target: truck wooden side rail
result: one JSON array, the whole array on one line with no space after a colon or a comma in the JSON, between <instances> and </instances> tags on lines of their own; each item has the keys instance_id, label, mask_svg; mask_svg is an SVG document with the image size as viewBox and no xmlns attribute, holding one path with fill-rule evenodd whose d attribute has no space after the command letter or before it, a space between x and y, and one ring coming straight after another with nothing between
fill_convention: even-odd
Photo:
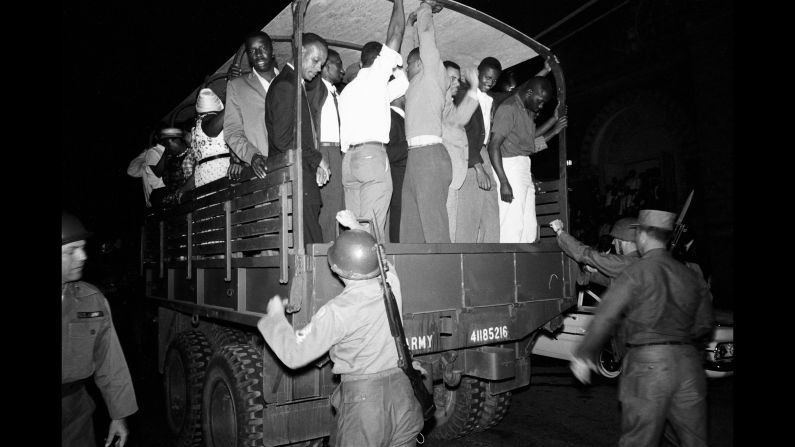
<instances>
[{"instance_id":1,"label":"truck wooden side rail","mask_svg":"<svg viewBox=\"0 0 795 447\"><path fill-rule=\"evenodd\" d=\"M288 298L291 321L297 329L308 323L312 314L341 291L344 285L331 273L325 256L329 244L308 244L305 256L295 253L292 240L293 221L290 171L292 155L269 159L269 176L234 184L221 180L194 190L192 199L171 209L152 212L143 230L146 295L159 306L159 364L167 379L178 384L169 388L173 421L190 419L186 406L190 401L204 409L218 404L211 395L201 403L205 382L183 392L175 389L189 377L206 376L207 369L185 367L172 352L182 349L200 357L206 366L214 355L232 364L231 350L237 349L257 365L251 373L257 383L254 408L264 407L256 418L259 429L254 435L270 446L326 436L332 423L328 398L337 383L328 363L292 371L283 366L264 344L255 327L274 293ZM543 326L553 330L559 315L573 304L572 278L567 259L551 237L534 244L385 244L387 256L401 278L405 332L411 352L433 375L440 411L431 437L455 437L500 421L507 407L510 391L530 383L529 359L535 332ZM556 206L554 186L557 182L549 182L538 196L539 221L551 220L560 214L540 214ZM470 425L455 424L456 402L467 395L480 395L480 402L471 403ZM500 404L492 419L478 424L488 399ZM244 396L228 376L228 389ZM229 428L210 428L222 434ZM188 342L179 334L192 333ZM218 420L208 419L209 424L221 425Z\"/></svg>"}]
</instances>

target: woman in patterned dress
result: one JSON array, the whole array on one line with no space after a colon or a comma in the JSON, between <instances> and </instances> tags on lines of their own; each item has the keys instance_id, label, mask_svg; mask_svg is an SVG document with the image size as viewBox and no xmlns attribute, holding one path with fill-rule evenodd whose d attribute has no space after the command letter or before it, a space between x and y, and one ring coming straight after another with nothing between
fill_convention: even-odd
<instances>
[{"instance_id":1,"label":"woman in patterned dress","mask_svg":"<svg viewBox=\"0 0 795 447\"><path fill-rule=\"evenodd\" d=\"M195 126L192 132L193 140L191 157L195 163L194 174L194 186L198 187L226 176L230 161L230 153L223 137L224 106L219 97L209 88L203 88L199 93L196 105L197 117Z\"/></svg>"}]
</instances>

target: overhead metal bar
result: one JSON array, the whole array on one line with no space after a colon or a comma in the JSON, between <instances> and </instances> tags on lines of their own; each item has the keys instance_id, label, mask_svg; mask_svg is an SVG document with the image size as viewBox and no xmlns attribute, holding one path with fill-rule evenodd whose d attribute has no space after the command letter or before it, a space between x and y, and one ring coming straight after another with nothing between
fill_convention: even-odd
<instances>
[{"instance_id":1,"label":"overhead metal bar","mask_svg":"<svg viewBox=\"0 0 795 447\"><path fill-rule=\"evenodd\" d=\"M534 39L538 39L556 28L569 20L580 13L584 10L598 1L599 0L592 0L581 6L566 16L543 31L538 34L534 36Z\"/></svg>"}]
</instances>

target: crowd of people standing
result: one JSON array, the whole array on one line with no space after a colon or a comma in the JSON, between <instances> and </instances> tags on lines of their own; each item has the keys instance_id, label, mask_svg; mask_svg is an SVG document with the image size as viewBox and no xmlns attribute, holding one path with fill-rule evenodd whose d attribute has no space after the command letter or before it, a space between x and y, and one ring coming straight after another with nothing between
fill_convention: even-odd
<instances>
[{"instance_id":1,"label":"crowd of people standing","mask_svg":"<svg viewBox=\"0 0 795 447\"><path fill-rule=\"evenodd\" d=\"M424 2L405 18L402 7L392 12L385 42L367 42L362 48L358 69L347 75L340 54L330 48L324 38L311 32L302 34L301 69L301 142L303 154L304 230L305 243L330 242L337 232L336 213L344 208L353 211L357 218L378 221L379 231L391 242L418 243L481 242L535 242L540 234L535 218L535 193L531 171L531 156L547 147L547 142L567 126L567 117L557 111L545 123L534 123L541 110L554 99L555 89L546 76L550 70L547 64L537 75L521 83L511 82L511 93L496 94L492 91L502 72L501 63L494 57L484 57L477 67L460 67L456 61L443 60L436 42L433 14L442 8L434 2ZM267 176L267 157L295 148L295 63L289 59L278 68L269 34L256 30L245 37L245 53L252 71L245 73L236 65L231 66L224 101L210 87L198 91L195 120L180 127L164 128L157 134L157 143L132 160L127 174L143 179L147 207L179 203L185 191L223 177L235 180ZM404 59L400 52L406 27L416 32L418 44Z\"/></svg>"}]
</instances>

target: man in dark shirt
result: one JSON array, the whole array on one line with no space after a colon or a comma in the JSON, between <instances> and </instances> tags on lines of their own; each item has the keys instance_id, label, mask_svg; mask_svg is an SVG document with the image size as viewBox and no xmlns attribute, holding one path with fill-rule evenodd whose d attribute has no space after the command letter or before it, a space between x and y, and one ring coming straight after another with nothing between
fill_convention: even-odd
<instances>
[{"instance_id":1,"label":"man in dark shirt","mask_svg":"<svg viewBox=\"0 0 795 447\"><path fill-rule=\"evenodd\" d=\"M405 93L408 83L403 69L395 69L394 78L388 82L388 98L390 99L391 119L389 135L389 142L386 147L393 187L389 210L389 242L399 242L403 180L405 175L408 153L408 146L405 133Z\"/></svg>"},{"instance_id":2,"label":"man in dark shirt","mask_svg":"<svg viewBox=\"0 0 795 447\"><path fill-rule=\"evenodd\" d=\"M658 445L667 421L671 423L683 446L707 446L706 378L702 365L702 354L695 344L710 334L713 327L711 295L705 282L692 270L672 257L665 247L672 233L675 214L656 210L640 210L635 241L642 258L626 268L612 283L604 295L584 340L573 354L572 369L581 381L589 382L589 369L596 369L594 361L607 337L623 315L622 329L628 350L620 379L619 396L622 406L622 435L618 446Z\"/></svg>"},{"instance_id":3,"label":"man in dark shirt","mask_svg":"<svg viewBox=\"0 0 795 447\"><path fill-rule=\"evenodd\" d=\"M318 221L321 207L321 197L319 187L328 182L330 171L328 161L324 159L318 149L319 141L319 130L316 126L322 105L328 93L318 76L327 57L327 45L324 39L312 33L305 33L302 37L302 47L301 86L302 91L301 120L303 205L304 243L322 243L322 231ZM284 153L296 147L295 134L295 69L291 61L285 64L281 71L272 82L266 97L265 119L269 144L269 153Z\"/></svg>"}]
</instances>

